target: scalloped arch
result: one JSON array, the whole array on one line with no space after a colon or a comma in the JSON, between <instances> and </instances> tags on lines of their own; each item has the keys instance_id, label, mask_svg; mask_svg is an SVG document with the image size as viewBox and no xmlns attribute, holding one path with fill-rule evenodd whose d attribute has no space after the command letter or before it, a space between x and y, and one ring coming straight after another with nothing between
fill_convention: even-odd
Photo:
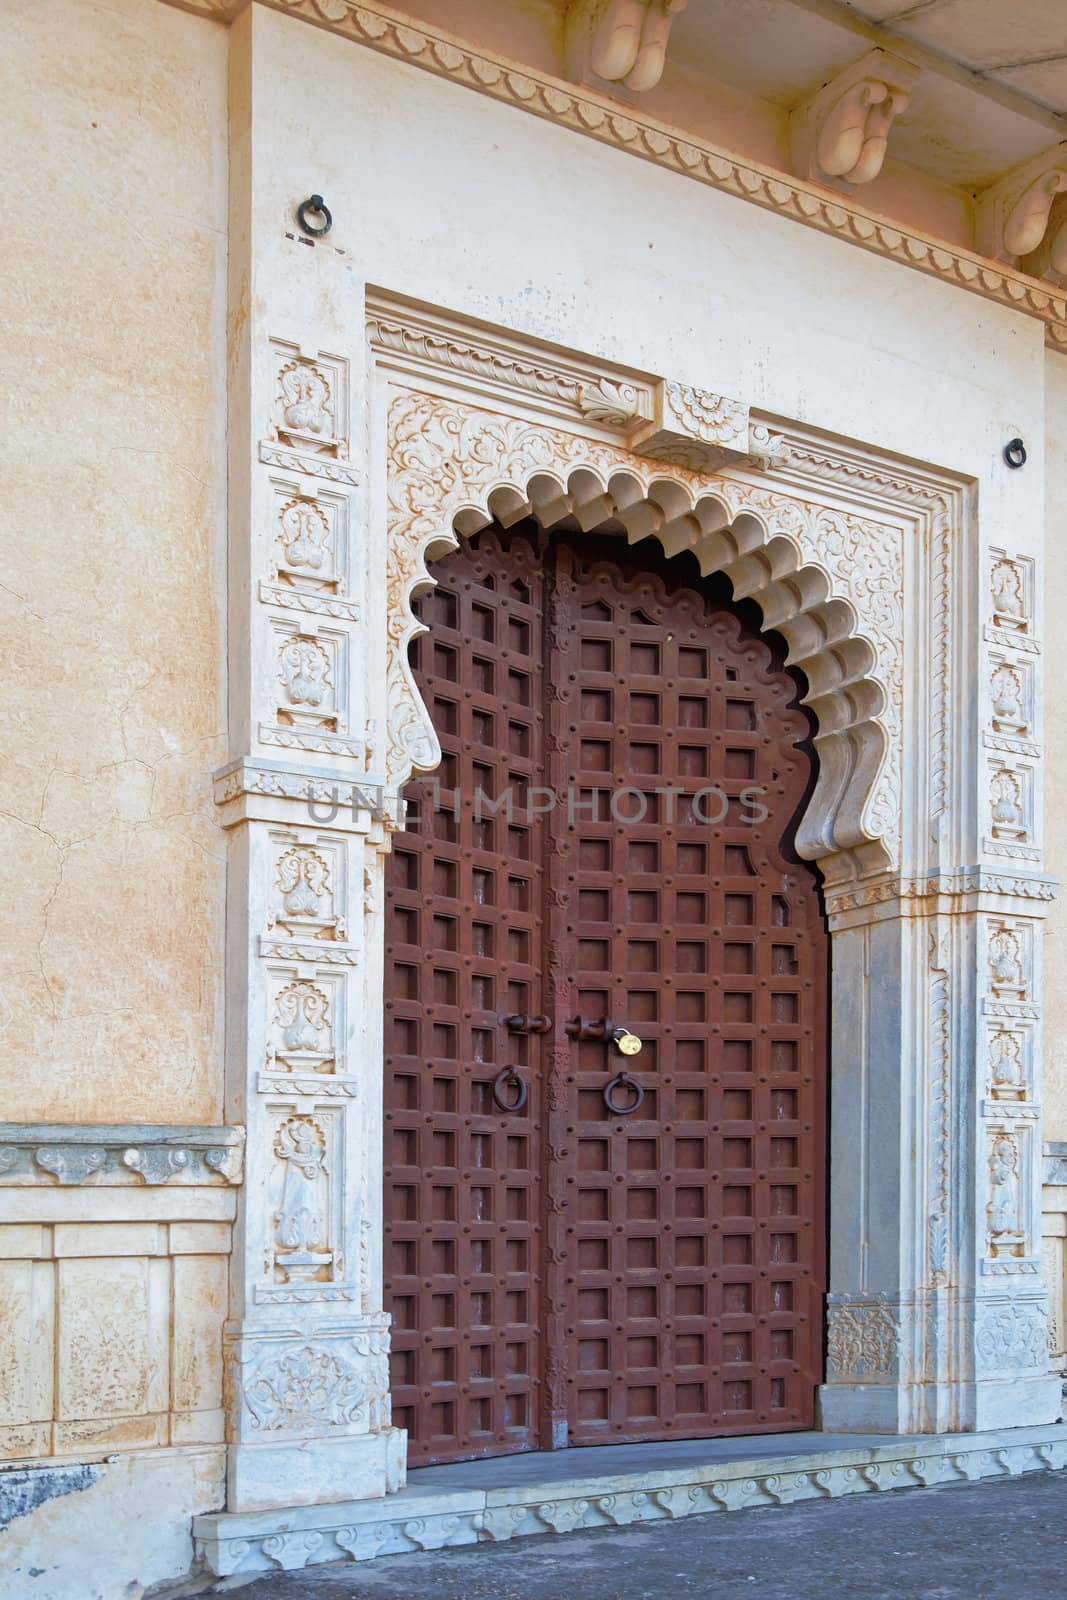
<instances>
[{"instance_id":1,"label":"scalloped arch","mask_svg":"<svg viewBox=\"0 0 1067 1600\"><path fill-rule=\"evenodd\" d=\"M616 520L632 543L653 535L669 555L691 550L704 574L723 572L738 597L756 600L766 626L786 639L789 662L805 673L818 730L819 778L796 838L800 854L819 862L828 882L839 882L898 866L903 678L902 552L899 528L816 505L790 494L644 461L624 450L417 391L397 391L389 412L386 782L398 788L413 771L430 771L441 759L437 736L413 680L409 644L424 628L413 615L412 600L433 584L427 564L496 519L506 526L532 514L547 528L570 516L586 532Z\"/></svg>"}]
</instances>

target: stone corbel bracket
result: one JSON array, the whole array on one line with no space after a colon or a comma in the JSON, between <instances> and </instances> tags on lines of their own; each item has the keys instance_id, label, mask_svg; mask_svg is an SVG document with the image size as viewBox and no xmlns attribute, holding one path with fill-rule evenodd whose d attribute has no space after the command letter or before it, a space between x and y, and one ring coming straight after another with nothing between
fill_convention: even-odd
<instances>
[{"instance_id":1,"label":"stone corbel bracket","mask_svg":"<svg viewBox=\"0 0 1067 1600\"><path fill-rule=\"evenodd\" d=\"M0 1124L0 1186L76 1186L92 1181L94 1187L111 1187L141 1184L148 1186L239 1185L243 1178L244 1128L188 1125Z\"/></svg>"},{"instance_id":2,"label":"stone corbel bracket","mask_svg":"<svg viewBox=\"0 0 1067 1600\"><path fill-rule=\"evenodd\" d=\"M785 461L786 444L761 421L753 420L744 401L650 374L621 368L481 323L445 311L372 291L368 296L367 329L377 368L407 384L423 387L427 379L436 391L446 379L449 392L483 406L489 400L532 419L562 424L589 437L622 444L647 459L704 473L732 464L767 469Z\"/></svg>"},{"instance_id":3,"label":"stone corbel bracket","mask_svg":"<svg viewBox=\"0 0 1067 1600\"><path fill-rule=\"evenodd\" d=\"M909 61L880 49L873 49L826 84L792 114L790 128L794 169L799 177L822 182L832 179L856 186L870 182L880 175L886 156L890 131L895 118L907 109L912 91L921 71Z\"/></svg>"},{"instance_id":4,"label":"stone corbel bracket","mask_svg":"<svg viewBox=\"0 0 1067 1600\"><path fill-rule=\"evenodd\" d=\"M632 438L631 447L637 456L702 473L714 472L729 464L767 468L784 459L785 443L761 423L752 421L748 406L742 401L669 380L659 380L654 395L655 417Z\"/></svg>"},{"instance_id":5,"label":"stone corbel bracket","mask_svg":"<svg viewBox=\"0 0 1067 1600\"><path fill-rule=\"evenodd\" d=\"M1067 198L1061 202L1058 197L1067 194L1067 142L1045 150L1012 170L979 197L976 222L979 249L995 260L1017 264L1034 277L1044 277L1059 284L1067 283Z\"/></svg>"},{"instance_id":6,"label":"stone corbel bracket","mask_svg":"<svg viewBox=\"0 0 1067 1600\"><path fill-rule=\"evenodd\" d=\"M565 44L569 75L574 82L601 86L629 98L654 89L662 77L673 19L688 5L688 0L574 0L565 19Z\"/></svg>"}]
</instances>

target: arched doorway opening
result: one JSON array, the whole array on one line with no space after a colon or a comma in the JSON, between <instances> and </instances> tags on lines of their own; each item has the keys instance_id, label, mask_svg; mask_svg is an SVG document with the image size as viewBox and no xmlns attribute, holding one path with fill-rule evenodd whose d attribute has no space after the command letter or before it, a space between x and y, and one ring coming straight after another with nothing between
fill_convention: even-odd
<instances>
[{"instance_id":1,"label":"arched doorway opening","mask_svg":"<svg viewBox=\"0 0 1067 1600\"><path fill-rule=\"evenodd\" d=\"M385 1304L392 1314L393 1420L408 1429L412 1465L572 1445L810 1428L821 1375L825 1242L828 945L815 870L796 856L792 839L816 778L810 720L776 637L760 633L756 608L732 603L726 578L702 579L692 557L668 560L650 539L634 551L612 537L542 530L534 522L486 529L433 565L437 588L418 604L427 631L413 647L413 671L443 748L438 771L409 785L410 828L396 837L387 873L385 1132Z\"/></svg>"}]
</instances>

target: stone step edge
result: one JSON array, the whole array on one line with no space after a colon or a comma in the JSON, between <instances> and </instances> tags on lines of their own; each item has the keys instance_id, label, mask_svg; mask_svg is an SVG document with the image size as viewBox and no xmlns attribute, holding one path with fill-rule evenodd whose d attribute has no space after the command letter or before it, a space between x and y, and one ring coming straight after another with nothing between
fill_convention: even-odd
<instances>
[{"instance_id":1,"label":"stone step edge","mask_svg":"<svg viewBox=\"0 0 1067 1600\"><path fill-rule=\"evenodd\" d=\"M496 1489L417 1487L378 1499L238 1513L209 1513L192 1519L198 1560L215 1577L322 1564L545 1534L836 1497L1062 1469L1067 1465L1067 1426L1057 1423L1037 1427L895 1439L883 1445L850 1446L846 1440L808 1451L616 1474L581 1475Z\"/></svg>"}]
</instances>

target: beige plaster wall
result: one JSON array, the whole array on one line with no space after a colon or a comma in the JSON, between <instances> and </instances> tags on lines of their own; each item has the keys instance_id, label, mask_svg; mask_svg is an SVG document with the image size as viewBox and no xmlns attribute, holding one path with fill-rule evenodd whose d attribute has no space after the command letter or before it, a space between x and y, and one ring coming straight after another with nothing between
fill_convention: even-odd
<instances>
[{"instance_id":1,"label":"beige plaster wall","mask_svg":"<svg viewBox=\"0 0 1067 1600\"><path fill-rule=\"evenodd\" d=\"M220 1117L223 842L212 814L208 774L221 758L224 720L224 296L226 185L226 32L221 26L145 0L6 0L0 11L0 85L8 126L20 132L5 148L4 268L0 278L0 387L7 400L1 633L8 701L0 742L0 888L6 911L0 936L0 1100L10 1120L217 1121Z\"/></svg>"},{"instance_id":2,"label":"beige plaster wall","mask_svg":"<svg viewBox=\"0 0 1067 1600\"><path fill-rule=\"evenodd\" d=\"M1045 679L1047 755L1045 765L1046 869L1061 879L1060 895L1052 908L1045 937L1045 1111L1043 1137L1049 1140L1067 1140L1067 897L1067 662L1060 644L1067 611L1067 358L1050 352L1046 358L1046 546L1045 631L1050 642Z\"/></svg>"}]
</instances>

